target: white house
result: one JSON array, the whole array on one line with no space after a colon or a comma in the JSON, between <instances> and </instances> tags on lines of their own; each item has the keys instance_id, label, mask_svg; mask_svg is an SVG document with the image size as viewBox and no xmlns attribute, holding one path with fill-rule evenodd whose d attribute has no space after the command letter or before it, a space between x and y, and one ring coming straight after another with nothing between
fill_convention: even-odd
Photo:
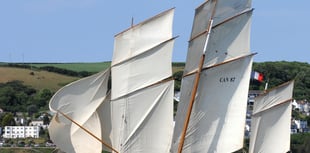
<instances>
[{"instance_id":1,"label":"white house","mask_svg":"<svg viewBox=\"0 0 310 153\"><path fill-rule=\"evenodd\" d=\"M307 121L299 120L292 120L291 132L292 131L296 131L292 133L307 132L308 130L308 126Z\"/></svg>"},{"instance_id":2,"label":"white house","mask_svg":"<svg viewBox=\"0 0 310 153\"><path fill-rule=\"evenodd\" d=\"M48 125L44 125L44 122L42 121L31 121L29 125L32 126L36 126L44 128L42 129L47 129L48 127Z\"/></svg>"},{"instance_id":3,"label":"white house","mask_svg":"<svg viewBox=\"0 0 310 153\"><path fill-rule=\"evenodd\" d=\"M37 126L5 126L4 131L3 137L6 138L25 138L30 137L35 138L39 138L39 134L40 128Z\"/></svg>"}]
</instances>

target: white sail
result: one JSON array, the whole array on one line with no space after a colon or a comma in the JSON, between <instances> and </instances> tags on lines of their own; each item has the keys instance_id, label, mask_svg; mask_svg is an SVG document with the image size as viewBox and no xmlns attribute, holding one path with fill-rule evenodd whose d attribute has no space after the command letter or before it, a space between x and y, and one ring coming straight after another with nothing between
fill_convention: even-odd
<instances>
[{"instance_id":1,"label":"white sail","mask_svg":"<svg viewBox=\"0 0 310 153\"><path fill-rule=\"evenodd\" d=\"M159 14L155 16L120 33L115 36L114 50L113 54L112 65L122 62L126 60L135 56L140 55L148 50L169 39L171 39L172 35L172 26L173 22L172 21L174 8L164 13Z\"/></svg>"},{"instance_id":2,"label":"white sail","mask_svg":"<svg viewBox=\"0 0 310 153\"><path fill-rule=\"evenodd\" d=\"M291 115L291 108L292 110L291 102L293 91L294 82L292 81L284 84L271 90L264 94L255 98L254 108L253 111L251 124L251 128L250 145L249 152L252 153L262 152L263 153L282 153L286 152L290 150L290 137Z\"/></svg>"},{"instance_id":3,"label":"white sail","mask_svg":"<svg viewBox=\"0 0 310 153\"><path fill-rule=\"evenodd\" d=\"M174 9L170 9L115 36L115 47L111 69L112 75L112 94L111 98L112 112L112 143L115 148L121 152L131 153L146 152L162 153L169 152L171 138L173 127L173 81L163 81L172 76L172 67L171 62L174 38L172 38L172 22Z\"/></svg>"},{"instance_id":4,"label":"white sail","mask_svg":"<svg viewBox=\"0 0 310 153\"><path fill-rule=\"evenodd\" d=\"M250 53L250 30L252 10L250 8L250 0L227 1L221 0L217 0L217 4L215 8L212 8L214 0L210 0L205 3L196 9L193 27L191 37L189 43L188 51L185 69L183 74L187 74L195 70L197 70L199 62L197 62L200 58L203 53L205 42L206 44L207 30L207 24L210 18L210 14L212 13L213 9L215 9L215 14L213 18L213 24L208 43L206 51L206 58L204 62L204 66L208 66L220 63L229 59L239 57L242 55L246 55Z\"/></svg>"},{"instance_id":5,"label":"white sail","mask_svg":"<svg viewBox=\"0 0 310 153\"><path fill-rule=\"evenodd\" d=\"M111 94L107 95L107 87L109 75L109 71L97 74L73 83L65 87L56 93L50 102L50 108L52 111L59 112L53 119L50 126L50 130L51 138L60 149L67 152L86 153L98 153L104 151L125 153L142 153L146 152L161 153L169 152L173 128L173 98L174 82L171 78L172 74L172 66L171 62L174 39L172 36L172 25L174 9L170 9L115 36L115 47L111 69L111 79L112 81ZM110 146L102 146L101 142L92 137L91 133ZM83 128L87 129L91 134L87 133ZM77 122L80 126L72 123ZM66 116L72 119L71 122Z\"/></svg>"},{"instance_id":6,"label":"white sail","mask_svg":"<svg viewBox=\"0 0 310 153\"><path fill-rule=\"evenodd\" d=\"M62 150L66 152L87 153L100 153L102 149L102 145L100 141L97 140L74 124L69 120L57 112L64 113L72 119L90 131L95 135L100 138L102 134L101 131L100 119L96 110L102 103L106 99L107 87L108 80L110 71L108 70L80 80L79 80L68 85L59 90L52 98L50 101L50 109L57 113L54 117L50 124L49 129L50 136L53 142Z\"/></svg>"},{"instance_id":7,"label":"white sail","mask_svg":"<svg viewBox=\"0 0 310 153\"><path fill-rule=\"evenodd\" d=\"M172 71L171 62L173 46L172 29L173 13L175 9L171 9L133 27L115 36L114 50L112 64L112 95L111 100L122 96L155 83L171 76Z\"/></svg>"},{"instance_id":8,"label":"white sail","mask_svg":"<svg viewBox=\"0 0 310 153\"><path fill-rule=\"evenodd\" d=\"M187 115L189 104L193 89L195 79L199 65L199 61L204 53L205 56L195 99L190 117L189 123L186 131L184 144L182 153L189 153L194 152L198 153L215 152L224 153L237 151L243 147L243 143L245 120L247 99L249 86L250 74L252 63L252 54L250 54L250 30L252 10L251 7L251 0L226 1L224 0L209 0L196 9L193 27L188 49L186 64L182 81L180 102L178 107L171 151L177 152L181 140L185 119ZM208 35L208 28L209 20L213 20L210 32Z\"/></svg>"},{"instance_id":9,"label":"white sail","mask_svg":"<svg viewBox=\"0 0 310 153\"><path fill-rule=\"evenodd\" d=\"M112 101L112 110L114 115L112 122L113 127L112 132L113 138L112 143L114 147L118 150L123 153L165 153L169 152L170 146L171 136L172 138L173 122L172 113L173 107L172 103L173 91L173 80L162 84L155 85L143 90L140 90L117 100Z\"/></svg>"},{"instance_id":10,"label":"white sail","mask_svg":"<svg viewBox=\"0 0 310 153\"><path fill-rule=\"evenodd\" d=\"M243 147L243 140L245 121L247 95L248 91L252 60L252 56L247 56L242 59L227 63L226 64L208 69L202 72L197 94L186 135L183 149L183 153L197 152L221 152L219 153L232 152L238 150ZM189 101L194 80L194 75L190 75L182 80L181 95L177 114L173 141L172 152L176 152L179 145L179 141L180 137L179 133L183 131L184 117L187 113L188 101Z\"/></svg>"}]
</instances>

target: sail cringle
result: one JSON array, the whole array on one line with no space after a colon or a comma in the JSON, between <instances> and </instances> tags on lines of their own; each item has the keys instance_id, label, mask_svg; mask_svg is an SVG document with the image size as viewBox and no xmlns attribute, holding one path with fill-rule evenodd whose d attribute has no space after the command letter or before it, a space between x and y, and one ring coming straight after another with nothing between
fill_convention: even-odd
<instances>
[{"instance_id":1,"label":"sail cringle","mask_svg":"<svg viewBox=\"0 0 310 153\"><path fill-rule=\"evenodd\" d=\"M293 90L294 82L292 81L284 84L271 90L264 94L255 98L254 108L253 111L251 124L251 128L250 145L249 152L252 153L260 152L265 153L281 153L286 152L290 150L290 137L291 115L291 108L292 110L291 102Z\"/></svg>"},{"instance_id":2,"label":"sail cringle","mask_svg":"<svg viewBox=\"0 0 310 153\"><path fill-rule=\"evenodd\" d=\"M69 120L57 112L60 111L65 114L98 137L101 138L101 129L100 120L96 111L97 109L106 98L108 80L110 71L106 69L106 71L101 72L74 82L66 86L61 89L54 95L50 101L49 106L52 111L56 112L56 114L50 124L49 129L50 136L53 142L62 150L66 152L85 153L100 153L102 149L102 144L97 140L78 127L73 123Z\"/></svg>"},{"instance_id":3,"label":"sail cringle","mask_svg":"<svg viewBox=\"0 0 310 153\"><path fill-rule=\"evenodd\" d=\"M213 18L213 24L208 43L206 51L206 58L204 63L204 67L220 63L224 61L244 55L250 54L250 30L252 10L250 8L250 0L233 1L229 1L217 0L217 4L215 8L215 14ZM207 32L207 28L210 17L212 13L213 6L214 0L212 0L205 3L196 9L193 27L191 37L189 43L189 47L187 57L186 64L184 72L186 74L191 72L197 70L198 66L197 58L198 60L203 53L205 43L206 43Z\"/></svg>"},{"instance_id":4,"label":"sail cringle","mask_svg":"<svg viewBox=\"0 0 310 153\"><path fill-rule=\"evenodd\" d=\"M202 71L201 77L192 111L190 120L186 135L182 153L212 153L214 152L225 153L237 151L243 147L244 129L248 90L252 63L252 56L245 56L243 58L218 66L207 69ZM180 102L178 108L172 145L172 153L177 152L180 136L183 129L184 119L185 118L195 76L194 74L183 78L182 82Z\"/></svg>"}]
</instances>

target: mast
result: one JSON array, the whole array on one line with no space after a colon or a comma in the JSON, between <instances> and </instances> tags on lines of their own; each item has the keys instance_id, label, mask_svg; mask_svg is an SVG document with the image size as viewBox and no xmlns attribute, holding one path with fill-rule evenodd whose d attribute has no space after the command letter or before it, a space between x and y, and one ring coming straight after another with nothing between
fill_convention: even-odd
<instances>
[{"instance_id":1,"label":"mast","mask_svg":"<svg viewBox=\"0 0 310 153\"><path fill-rule=\"evenodd\" d=\"M195 79L194 85L192 91L190 102L187 112L187 116L186 116L182 133L178 149L178 153L180 153L182 152L184 143L185 137L190 119L191 114L194 102L195 102L195 98L197 91L200 78L200 76L204 63L206 50L207 48L208 42L210 35L212 27L213 22L213 18L215 14L215 10L217 2L217 0L214 0L215 5L214 3L212 14L208 24L208 29L207 36L204 47L202 56L200 58L199 66Z\"/></svg>"}]
</instances>

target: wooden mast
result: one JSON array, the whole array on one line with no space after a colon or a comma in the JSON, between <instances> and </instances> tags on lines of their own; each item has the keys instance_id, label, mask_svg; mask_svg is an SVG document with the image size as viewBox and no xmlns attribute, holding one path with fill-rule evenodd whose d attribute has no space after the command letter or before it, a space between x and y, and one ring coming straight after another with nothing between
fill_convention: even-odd
<instances>
[{"instance_id":1,"label":"wooden mast","mask_svg":"<svg viewBox=\"0 0 310 153\"><path fill-rule=\"evenodd\" d=\"M217 0L214 0L214 4L212 12L208 25L207 37L205 43L203 53L200 59L197 72L192 90L191 97L188 108L187 113L184 124L183 129L181 136L180 141L178 148L178 153L182 153L185 137L190 119L191 114L193 105L194 104L197 91L200 78L200 76L203 66L205 58L205 54L207 47L208 42L212 27L213 22L213 18L215 14L215 10L217 2Z\"/></svg>"},{"instance_id":2,"label":"wooden mast","mask_svg":"<svg viewBox=\"0 0 310 153\"><path fill-rule=\"evenodd\" d=\"M62 112L58 110L57 112L58 112L73 123L79 127L87 133L93 137L97 140L99 141L105 146L113 151L117 153L120 153L111 146L96 136L88 130L78 123Z\"/></svg>"}]
</instances>

